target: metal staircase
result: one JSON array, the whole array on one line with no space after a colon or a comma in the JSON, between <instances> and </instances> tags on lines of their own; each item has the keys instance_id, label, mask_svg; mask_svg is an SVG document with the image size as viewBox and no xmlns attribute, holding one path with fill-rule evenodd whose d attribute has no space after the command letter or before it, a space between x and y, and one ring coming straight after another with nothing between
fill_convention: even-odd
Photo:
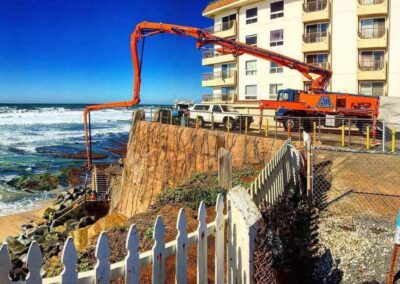
<instances>
[{"instance_id":1,"label":"metal staircase","mask_svg":"<svg viewBox=\"0 0 400 284\"><path fill-rule=\"evenodd\" d=\"M92 175L92 188L97 194L97 200L105 200L108 198L109 190L108 188L109 184L109 175L105 173L105 172L94 167Z\"/></svg>"}]
</instances>

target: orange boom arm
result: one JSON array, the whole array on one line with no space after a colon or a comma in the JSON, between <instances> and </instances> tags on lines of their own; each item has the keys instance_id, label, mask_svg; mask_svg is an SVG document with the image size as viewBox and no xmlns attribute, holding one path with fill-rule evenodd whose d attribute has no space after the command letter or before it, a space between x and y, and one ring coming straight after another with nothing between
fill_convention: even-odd
<instances>
[{"instance_id":1,"label":"orange boom arm","mask_svg":"<svg viewBox=\"0 0 400 284\"><path fill-rule=\"evenodd\" d=\"M198 28L168 24L149 22L140 22L131 35L131 49L134 72L134 87L132 100L121 102L112 102L103 104L87 106L84 110L84 120L86 144L87 158L88 168L91 169L91 152L90 129L90 112L103 109L110 108L130 107L139 104L140 100L141 74L141 60L138 54L138 43L146 37L158 34L167 33L194 38L198 49L206 45L217 45L221 47L216 50L220 53L232 54L236 56L247 54L276 63L289 68L297 70L310 80L313 80L311 87L311 91L324 91L332 75L331 71L320 68L265 49L232 40L217 37ZM314 74L319 75L314 81L310 74Z\"/></svg>"}]
</instances>

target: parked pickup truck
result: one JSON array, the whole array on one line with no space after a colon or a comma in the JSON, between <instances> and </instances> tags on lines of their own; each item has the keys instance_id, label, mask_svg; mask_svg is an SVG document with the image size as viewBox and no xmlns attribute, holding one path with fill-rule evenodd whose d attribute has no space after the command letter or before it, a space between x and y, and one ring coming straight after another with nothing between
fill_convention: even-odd
<instances>
[{"instance_id":1,"label":"parked pickup truck","mask_svg":"<svg viewBox=\"0 0 400 284\"><path fill-rule=\"evenodd\" d=\"M189 109L190 114L189 117L192 122L197 120L200 127L204 127L206 123L207 124L211 124L213 116L213 121L215 125L221 125L225 127L230 130L234 129L236 127L244 129L246 124L246 116L248 128L253 121L254 121L252 116L245 115L241 114L231 106L227 105L215 104L196 104Z\"/></svg>"}]
</instances>

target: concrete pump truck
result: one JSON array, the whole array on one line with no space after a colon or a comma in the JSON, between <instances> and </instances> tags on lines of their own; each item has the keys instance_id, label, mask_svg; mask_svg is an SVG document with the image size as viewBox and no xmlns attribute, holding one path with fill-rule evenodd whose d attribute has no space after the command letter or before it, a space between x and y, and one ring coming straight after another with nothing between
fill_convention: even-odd
<instances>
[{"instance_id":1,"label":"concrete pump truck","mask_svg":"<svg viewBox=\"0 0 400 284\"><path fill-rule=\"evenodd\" d=\"M231 54L235 56L247 54L279 64L288 68L297 70L312 82L309 92L305 91L289 89L279 91L277 100L260 100L260 110L267 109L275 109L277 119L283 123L284 127L295 127L294 122L290 117L297 116L305 117L333 115L342 117L363 118L369 118L375 121L378 115L379 101L378 97L358 95L334 92L327 92L326 89L332 76L332 72L304 62L258 47L233 40L218 37L199 28L168 24L149 22L140 22L131 35L131 49L134 72L134 83L133 98L129 101L105 103L105 104L87 106L84 111L84 120L88 169L92 169L91 149L90 112L108 108L126 108L139 104L140 100L141 74L144 43L145 38L154 35L167 33L196 39L196 48L213 45L219 54ZM304 120L303 128L307 126L307 119ZM316 79L312 78L311 74L318 75ZM359 125L360 129L364 129L364 125ZM138 45L142 41L141 49Z\"/></svg>"}]
</instances>

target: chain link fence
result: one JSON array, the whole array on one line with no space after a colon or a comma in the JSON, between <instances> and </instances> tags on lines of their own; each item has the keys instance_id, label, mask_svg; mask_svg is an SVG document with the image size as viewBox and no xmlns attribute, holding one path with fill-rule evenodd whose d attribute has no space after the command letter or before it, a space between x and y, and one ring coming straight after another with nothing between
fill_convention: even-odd
<instances>
[{"instance_id":1,"label":"chain link fence","mask_svg":"<svg viewBox=\"0 0 400 284\"><path fill-rule=\"evenodd\" d=\"M400 156L396 154L382 153L382 151L371 151L340 148L330 149L321 149L313 148L313 202L317 212L316 216L318 227L318 242L315 256L317 260L314 271L314 278L319 283L377 283L385 283L390 266L392 253L395 222L400 205L400 176L397 172L400 168ZM320 275L325 275L323 280Z\"/></svg>"}]
</instances>

